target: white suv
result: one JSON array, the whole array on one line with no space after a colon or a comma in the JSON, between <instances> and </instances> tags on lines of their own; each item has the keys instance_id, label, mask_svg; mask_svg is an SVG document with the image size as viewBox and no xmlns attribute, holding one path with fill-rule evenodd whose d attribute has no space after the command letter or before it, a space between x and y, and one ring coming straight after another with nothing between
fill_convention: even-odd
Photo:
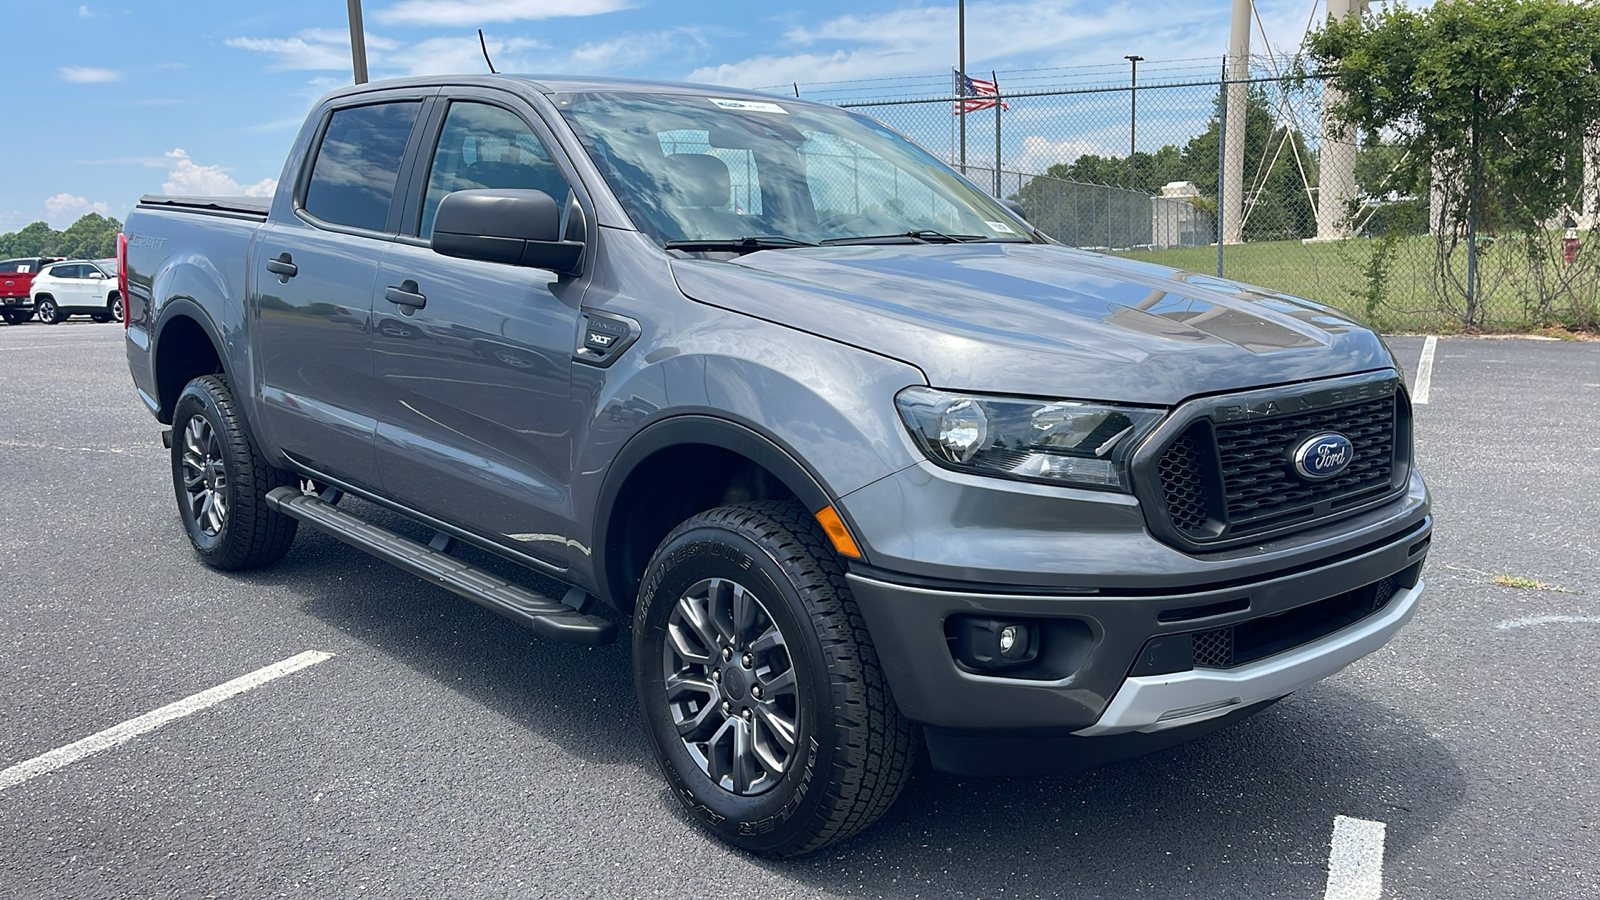
<instances>
[{"instance_id":1,"label":"white suv","mask_svg":"<svg viewBox=\"0 0 1600 900\"><path fill-rule=\"evenodd\" d=\"M45 324L57 324L76 314L87 314L96 322L120 321L123 316L122 300L115 271L115 260L103 261L71 260L52 264L42 269L33 281L30 294L38 319Z\"/></svg>"}]
</instances>

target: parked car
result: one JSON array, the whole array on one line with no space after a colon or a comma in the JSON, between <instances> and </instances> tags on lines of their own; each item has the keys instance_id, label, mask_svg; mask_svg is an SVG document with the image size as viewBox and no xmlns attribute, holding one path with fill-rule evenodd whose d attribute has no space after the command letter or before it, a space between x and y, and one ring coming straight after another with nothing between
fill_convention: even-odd
<instances>
[{"instance_id":1,"label":"parked car","mask_svg":"<svg viewBox=\"0 0 1600 900\"><path fill-rule=\"evenodd\" d=\"M119 287L114 261L69 260L48 265L34 278L30 290L33 305L41 322L48 324L58 324L77 314L89 315L96 322L120 321L123 317L122 293Z\"/></svg>"},{"instance_id":2,"label":"parked car","mask_svg":"<svg viewBox=\"0 0 1600 900\"><path fill-rule=\"evenodd\" d=\"M30 291L33 280L41 268L59 259L50 257L29 257L0 261L0 318L7 324L19 324L33 317L34 309Z\"/></svg>"},{"instance_id":3,"label":"parked car","mask_svg":"<svg viewBox=\"0 0 1600 900\"><path fill-rule=\"evenodd\" d=\"M634 686L652 752L686 816L724 840L759 853L790 857L865 829L894 803L923 745L938 770L994 776L1037 772L1163 748L1244 717L1380 648L1415 614L1432 527L1428 493L1413 463L1411 406L1396 361L1376 334L1333 308L1212 277L1061 247L897 132L845 109L732 89L603 79L449 76L367 84L333 92L311 111L271 199L144 197L126 221L127 356L138 395L167 432L175 497L186 534L202 561L224 571L268 565L285 555L301 524L318 529L559 640L597 645L630 621ZM541 592L451 554L458 541L473 544L561 585ZM334 504L349 492L435 532L426 545Z\"/></svg>"}]
</instances>

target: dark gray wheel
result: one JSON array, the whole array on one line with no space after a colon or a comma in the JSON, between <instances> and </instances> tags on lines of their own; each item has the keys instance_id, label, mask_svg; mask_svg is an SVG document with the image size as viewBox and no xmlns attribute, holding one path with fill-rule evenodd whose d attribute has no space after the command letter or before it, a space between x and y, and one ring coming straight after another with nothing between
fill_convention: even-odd
<instances>
[{"instance_id":1,"label":"dark gray wheel","mask_svg":"<svg viewBox=\"0 0 1600 900\"><path fill-rule=\"evenodd\" d=\"M916 733L898 711L839 563L814 519L796 504L762 503L719 508L694 516L666 537L649 563L634 612L634 671L643 719L658 761L675 794L701 825L726 842L766 855L793 856L811 852L866 828L892 806L909 773Z\"/></svg>"},{"instance_id":2,"label":"dark gray wheel","mask_svg":"<svg viewBox=\"0 0 1600 900\"><path fill-rule=\"evenodd\" d=\"M667 704L680 741L701 772L720 787L740 796L757 796L778 784L795 754L799 715L794 667L788 653L786 637L756 593L734 579L708 578L695 583L680 597L670 615L662 655Z\"/></svg>"},{"instance_id":3,"label":"dark gray wheel","mask_svg":"<svg viewBox=\"0 0 1600 900\"><path fill-rule=\"evenodd\" d=\"M290 475L265 464L244 431L242 419L225 378L213 375L196 379L187 385L175 405L171 462L176 497L184 527L196 551L208 565L229 571L269 565L286 554L295 536L297 520L266 508L264 496L269 489L294 482Z\"/></svg>"},{"instance_id":4,"label":"dark gray wheel","mask_svg":"<svg viewBox=\"0 0 1600 900\"><path fill-rule=\"evenodd\" d=\"M7 310L0 314L6 324L11 325L21 324L29 320L33 314L31 310L27 312Z\"/></svg>"},{"instance_id":5,"label":"dark gray wheel","mask_svg":"<svg viewBox=\"0 0 1600 900\"><path fill-rule=\"evenodd\" d=\"M36 314L41 323L53 325L63 321L66 317L62 316L58 307L53 299L47 296L38 298L36 302Z\"/></svg>"},{"instance_id":6,"label":"dark gray wheel","mask_svg":"<svg viewBox=\"0 0 1600 900\"><path fill-rule=\"evenodd\" d=\"M109 321L122 322L125 317L123 302L120 293L112 293L109 305Z\"/></svg>"}]
</instances>

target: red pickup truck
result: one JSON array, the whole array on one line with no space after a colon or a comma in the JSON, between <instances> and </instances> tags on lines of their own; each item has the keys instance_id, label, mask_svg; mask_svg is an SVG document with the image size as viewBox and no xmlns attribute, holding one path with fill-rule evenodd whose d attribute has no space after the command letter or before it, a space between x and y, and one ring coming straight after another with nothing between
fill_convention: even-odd
<instances>
[{"instance_id":1,"label":"red pickup truck","mask_svg":"<svg viewBox=\"0 0 1600 900\"><path fill-rule=\"evenodd\" d=\"M19 324L32 318L34 310L30 295L33 279L42 267L60 259L48 257L30 257L0 261L0 316L6 324Z\"/></svg>"}]
</instances>

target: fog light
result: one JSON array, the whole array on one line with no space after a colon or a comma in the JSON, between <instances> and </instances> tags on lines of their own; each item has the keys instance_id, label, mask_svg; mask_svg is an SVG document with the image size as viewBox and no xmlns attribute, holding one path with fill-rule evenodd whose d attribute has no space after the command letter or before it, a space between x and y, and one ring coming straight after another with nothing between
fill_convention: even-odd
<instances>
[{"instance_id":1,"label":"fog light","mask_svg":"<svg viewBox=\"0 0 1600 900\"><path fill-rule=\"evenodd\" d=\"M1034 663L1038 655L1037 626L1026 622L969 617L958 617L947 622L947 632L951 636L956 659L966 667L978 671L1016 668Z\"/></svg>"}]
</instances>

